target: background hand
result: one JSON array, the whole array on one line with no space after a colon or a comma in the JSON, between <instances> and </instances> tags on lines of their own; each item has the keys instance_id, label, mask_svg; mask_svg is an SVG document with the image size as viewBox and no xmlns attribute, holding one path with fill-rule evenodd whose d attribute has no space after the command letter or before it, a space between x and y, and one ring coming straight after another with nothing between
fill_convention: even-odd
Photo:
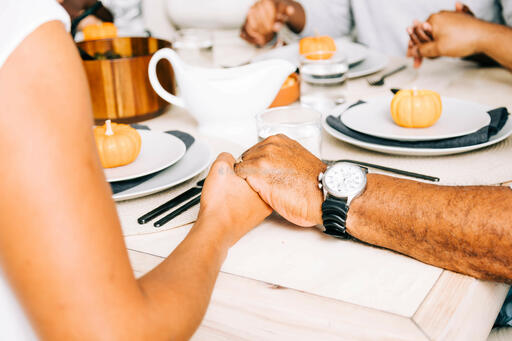
<instances>
[{"instance_id":1,"label":"background hand","mask_svg":"<svg viewBox=\"0 0 512 341\"><path fill-rule=\"evenodd\" d=\"M288 20L290 16L294 14L295 9L289 0L258 0L250 9L243 27L241 31L241 37L249 42L258 46L262 46L269 42Z\"/></svg>"},{"instance_id":2,"label":"background hand","mask_svg":"<svg viewBox=\"0 0 512 341\"><path fill-rule=\"evenodd\" d=\"M320 172L324 171L327 167L321 161L295 141L283 135L276 135L270 137L254 146L242 155L242 162L235 165L235 172L247 181L252 188L276 211L287 220L295 224L306 227L322 223L321 210L321 205L323 201L323 192L319 190L317 178Z\"/></svg>"},{"instance_id":3,"label":"background hand","mask_svg":"<svg viewBox=\"0 0 512 341\"><path fill-rule=\"evenodd\" d=\"M441 56L458 57L465 57L479 52L478 49L478 42L481 38L481 26L484 22L472 16L462 12L451 12L443 11L429 17L427 21L432 27L432 31L434 40L430 42L422 43L418 46L419 54L424 57L433 58Z\"/></svg>"},{"instance_id":4,"label":"background hand","mask_svg":"<svg viewBox=\"0 0 512 341\"><path fill-rule=\"evenodd\" d=\"M79 16L82 12L84 10L94 5L98 0L57 0L64 8L68 13L72 20ZM94 16L99 20L109 22L113 22L113 16L108 9L102 6L102 7L98 9Z\"/></svg>"},{"instance_id":5,"label":"background hand","mask_svg":"<svg viewBox=\"0 0 512 341\"><path fill-rule=\"evenodd\" d=\"M263 221L266 217L272 213L272 210L244 180L235 174L233 167L235 162L233 156L227 153L221 153L212 166L203 187L198 220L204 223L199 225L209 228L219 228L223 235L227 237L231 246L235 243L249 231Z\"/></svg>"},{"instance_id":6,"label":"background hand","mask_svg":"<svg viewBox=\"0 0 512 341\"><path fill-rule=\"evenodd\" d=\"M418 48L420 44L432 41L433 39L432 33L432 29L431 25L427 22L422 22L415 20L412 26L408 27L407 29L410 39L408 44L407 57L414 57L414 67L417 68L421 66L422 61L423 57L419 52Z\"/></svg>"},{"instance_id":7,"label":"background hand","mask_svg":"<svg viewBox=\"0 0 512 341\"><path fill-rule=\"evenodd\" d=\"M434 41L434 37L432 23L436 20L435 17L446 13L455 13L464 14L474 18L473 12L464 4L460 2L457 2L455 8L455 12L444 11L430 16L426 23L415 20L412 26L408 27L407 29L410 39L408 44L407 57L414 57L414 67L419 68L422 62L423 57L435 58L445 54L435 53L427 49L437 44L425 45ZM428 50L429 55L423 55L420 50L420 46Z\"/></svg>"},{"instance_id":8,"label":"background hand","mask_svg":"<svg viewBox=\"0 0 512 341\"><path fill-rule=\"evenodd\" d=\"M474 16L474 14L468 6L460 2L456 2L456 4L455 11L457 12L464 13L469 15Z\"/></svg>"}]
</instances>

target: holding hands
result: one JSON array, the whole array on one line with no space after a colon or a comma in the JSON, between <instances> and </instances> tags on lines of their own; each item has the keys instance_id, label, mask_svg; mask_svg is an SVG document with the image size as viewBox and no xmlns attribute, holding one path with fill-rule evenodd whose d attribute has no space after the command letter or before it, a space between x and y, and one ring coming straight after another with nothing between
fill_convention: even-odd
<instances>
[{"instance_id":1,"label":"holding hands","mask_svg":"<svg viewBox=\"0 0 512 341\"><path fill-rule=\"evenodd\" d=\"M423 57L430 58L436 58L441 56L458 57L464 57L481 52L479 44L482 38L482 26L487 24L475 17L469 8L461 3L456 3L456 11L444 11L431 15L426 22L415 21L413 25L407 29L410 39L408 47L407 56L414 58L414 67L420 67Z\"/></svg>"},{"instance_id":2,"label":"holding hands","mask_svg":"<svg viewBox=\"0 0 512 341\"><path fill-rule=\"evenodd\" d=\"M202 228L215 229L217 233L221 236L220 240L227 242L228 246L232 246L234 244L254 227L261 223L266 217L272 213L272 210L247 183L246 181L235 174L234 169L235 160L231 154L225 153L221 153L211 167L203 188L201 198L198 222L207 222L204 224L196 224Z\"/></svg>"},{"instance_id":3,"label":"holding hands","mask_svg":"<svg viewBox=\"0 0 512 341\"><path fill-rule=\"evenodd\" d=\"M197 228L208 228L210 233L217 234L219 242L226 242L229 248L254 227L258 225L274 210L287 220L299 226L310 227L322 223L321 206L324 200L323 193L318 186L318 175L326 170L326 165L297 142L281 134L272 136L253 146L241 155L241 161L236 163L232 155L223 152L213 164L203 187Z\"/></svg>"},{"instance_id":4,"label":"holding hands","mask_svg":"<svg viewBox=\"0 0 512 341\"><path fill-rule=\"evenodd\" d=\"M318 175L326 169L326 165L303 147L297 142L283 135L274 135L252 147L242 155L242 162L235 164L235 172L241 177L245 179L248 183L260 196L268 204L285 219L299 226L307 227L322 223L321 207L323 200L323 194L318 185Z\"/></svg>"}]
</instances>

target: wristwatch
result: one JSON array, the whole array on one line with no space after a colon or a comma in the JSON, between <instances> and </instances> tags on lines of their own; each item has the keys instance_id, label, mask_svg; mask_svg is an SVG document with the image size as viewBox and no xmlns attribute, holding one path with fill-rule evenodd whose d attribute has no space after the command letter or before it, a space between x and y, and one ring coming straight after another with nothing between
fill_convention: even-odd
<instances>
[{"instance_id":1,"label":"wristwatch","mask_svg":"<svg viewBox=\"0 0 512 341\"><path fill-rule=\"evenodd\" d=\"M324 228L324 233L342 238L350 237L346 230L346 222L350 204L352 200L362 194L366 187L368 169L355 164L344 162L338 162L328 167L325 172L320 173L318 177L319 184L319 188L323 190L324 196L324 201L322 205L322 216Z\"/></svg>"}]
</instances>

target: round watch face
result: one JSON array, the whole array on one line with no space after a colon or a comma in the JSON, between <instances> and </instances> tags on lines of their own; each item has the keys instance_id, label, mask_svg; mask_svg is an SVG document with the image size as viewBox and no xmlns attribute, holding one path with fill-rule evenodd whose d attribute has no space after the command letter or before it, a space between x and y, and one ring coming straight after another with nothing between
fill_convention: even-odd
<instances>
[{"instance_id":1,"label":"round watch face","mask_svg":"<svg viewBox=\"0 0 512 341\"><path fill-rule=\"evenodd\" d=\"M348 163L337 163L327 169L323 177L323 185L329 194L333 195L340 198L351 198L359 194L366 186L366 174L362 168L356 165Z\"/></svg>"}]
</instances>

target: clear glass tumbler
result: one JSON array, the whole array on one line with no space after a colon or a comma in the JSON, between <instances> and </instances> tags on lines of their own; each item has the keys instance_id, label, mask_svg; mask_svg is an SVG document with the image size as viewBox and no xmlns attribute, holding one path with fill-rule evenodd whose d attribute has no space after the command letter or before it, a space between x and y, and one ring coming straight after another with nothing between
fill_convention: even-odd
<instances>
[{"instance_id":1,"label":"clear glass tumbler","mask_svg":"<svg viewBox=\"0 0 512 341\"><path fill-rule=\"evenodd\" d=\"M300 106L286 106L266 110L256 116L258 136L260 140L266 139L268 137L277 134L283 134L298 142L316 156L320 158L322 136L321 125L321 113L311 108Z\"/></svg>"},{"instance_id":2,"label":"clear glass tumbler","mask_svg":"<svg viewBox=\"0 0 512 341\"><path fill-rule=\"evenodd\" d=\"M346 56L339 52L316 52L303 55L300 58L301 92L301 104L314 108L324 113L332 109L337 105L345 102L347 93L347 76L349 68Z\"/></svg>"}]
</instances>

